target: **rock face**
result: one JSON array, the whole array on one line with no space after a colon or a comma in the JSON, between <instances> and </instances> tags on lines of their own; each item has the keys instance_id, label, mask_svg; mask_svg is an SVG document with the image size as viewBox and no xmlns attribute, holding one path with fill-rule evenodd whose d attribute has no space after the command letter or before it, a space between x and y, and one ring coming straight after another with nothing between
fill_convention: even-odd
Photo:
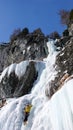
<instances>
[{"instance_id":1,"label":"rock face","mask_svg":"<svg viewBox=\"0 0 73 130\"><path fill-rule=\"evenodd\" d=\"M6 65L7 60L8 62L9 49L8 51L9 45L10 44L1 44L0 47L0 71L1 73Z\"/></svg>"},{"instance_id":2,"label":"rock face","mask_svg":"<svg viewBox=\"0 0 73 130\"><path fill-rule=\"evenodd\" d=\"M54 80L50 82L52 83L49 84L50 88L50 94L47 96L51 97L61 86L62 88L62 85L66 79L72 75L73 73L73 37L70 37L69 40L67 40L66 44L65 42L63 48L62 49L59 53L56 58L55 69L56 67L57 74Z\"/></svg>"},{"instance_id":3,"label":"rock face","mask_svg":"<svg viewBox=\"0 0 73 130\"><path fill-rule=\"evenodd\" d=\"M70 23L68 30L69 32L69 36L73 36L73 21L71 25Z\"/></svg>"},{"instance_id":4,"label":"rock face","mask_svg":"<svg viewBox=\"0 0 73 130\"><path fill-rule=\"evenodd\" d=\"M46 43L47 39L44 35L40 29L38 29L33 32L34 33L29 33L23 37L17 37L17 39L16 39L9 44L4 44L0 45L0 58L1 56L0 61L0 72L2 72L4 68L5 68L9 65L16 62L17 63L18 63L24 60L33 59L39 60L45 58L47 55L47 48Z\"/></svg>"},{"instance_id":5,"label":"rock face","mask_svg":"<svg viewBox=\"0 0 73 130\"><path fill-rule=\"evenodd\" d=\"M57 74L54 80L53 80L49 83L48 87L45 92L48 97L51 98L52 95L57 91L59 90L57 89L60 89L66 80L69 79L73 78L72 74L73 76L73 21L69 26L67 30L64 31L63 35L60 39L59 38L55 44L59 52L59 53L56 58L55 68L57 72ZM67 31L69 32L66 32ZM49 88L51 89L48 89Z\"/></svg>"},{"instance_id":6,"label":"rock face","mask_svg":"<svg viewBox=\"0 0 73 130\"><path fill-rule=\"evenodd\" d=\"M15 73L15 71L12 71L8 77L8 70L5 75L2 79L0 85L0 97L17 97L21 96L25 94L27 94L31 91L33 84L34 80L35 81L37 77L37 72L35 68L35 63L31 61L27 67L24 75L19 78Z\"/></svg>"},{"instance_id":7,"label":"rock face","mask_svg":"<svg viewBox=\"0 0 73 130\"><path fill-rule=\"evenodd\" d=\"M20 35L11 41L10 43L6 44L1 44L0 47L0 73L7 67L12 64L17 63L21 63L22 61L29 60L41 60L47 56L47 51L48 49L46 44L47 40L47 39L42 32L41 29L38 29L33 32L31 33L26 33L26 35ZM37 77L37 72L35 68L35 62L31 61L29 61L29 65L26 70L25 74L19 78L18 77L15 73L15 71L12 71L8 77L8 73L7 72L1 81L0 86L0 97L17 97L21 96L30 92L33 86L33 84L35 80Z\"/></svg>"}]
</instances>

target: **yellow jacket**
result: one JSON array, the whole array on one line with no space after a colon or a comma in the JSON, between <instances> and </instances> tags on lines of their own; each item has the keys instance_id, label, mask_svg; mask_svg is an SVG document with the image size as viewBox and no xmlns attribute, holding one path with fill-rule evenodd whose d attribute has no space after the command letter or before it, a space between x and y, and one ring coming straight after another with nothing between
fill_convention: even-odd
<instances>
[{"instance_id":1,"label":"yellow jacket","mask_svg":"<svg viewBox=\"0 0 73 130\"><path fill-rule=\"evenodd\" d=\"M31 103L30 105L27 105L24 110L25 114L26 112L29 113L32 107Z\"/></svg>"}]
</instances>

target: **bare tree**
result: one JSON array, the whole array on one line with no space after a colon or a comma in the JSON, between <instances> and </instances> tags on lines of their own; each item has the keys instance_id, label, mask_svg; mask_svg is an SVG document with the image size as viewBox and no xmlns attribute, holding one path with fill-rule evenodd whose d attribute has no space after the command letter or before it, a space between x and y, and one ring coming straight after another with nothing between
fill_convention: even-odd
<instances>
[{"instance_id":1,"label":"bare tree","mask_svg":"<svg viewBox=\"0 0 73 130\"><path fill-rule=\"evenodd\" d=\"M64 10L60 10L59 13L61 20L61 24L65 25L69 26L68 25L70 21L70 17L69 19L70 15L70 11L67 11L63 9Z\"/></svg>"},{"instance_id":2,"label":"bare tree","mask_svg":"<svg viewBox=\"0 0 73 130\"><path fill-rule=\"evenodd\" d=\"M61 38L60 37L60 36L58 32L56 31L53 32L49 34L49 38L53 39L53 40Z\"/></svg>"},{"instance_id":3,"label":"bare tree","mask_svg":"<svg viewBox=\"0 0 73 130\"><path fill-rule=\"evenodd\" d=\"M21 33L21 29L19 28L17 29L15 29L11 35L10 38L11 41L15 40L20 33Z\"/></svg>"},{"instance_id":4,"label":"bare tree","mask_svg":"<svg viewBox=\"0 0 73 130\"><path fill-rule=\"evenodd\" d=\"M69 15L70 22L73 22L73 8L70 12L70 17Z\"/></svg>"}]
</instances>

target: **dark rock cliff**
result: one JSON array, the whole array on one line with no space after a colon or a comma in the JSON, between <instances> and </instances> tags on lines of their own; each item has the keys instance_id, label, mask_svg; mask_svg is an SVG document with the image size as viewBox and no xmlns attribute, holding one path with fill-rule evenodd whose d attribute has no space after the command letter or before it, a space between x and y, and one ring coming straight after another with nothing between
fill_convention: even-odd
<instances>
[{"instance_id":1,"label":"dark rock cliff","mask_svg":"<svg viewBox=\"0 0 73 130\"><path fill-rule=\"evenodd\" d=\"M60 89L64 83L69 77L70 80L71 76L73 78L72 74L73 76L73 22L72 22L67 29L67 30L65 30L63 34L65 33L65 35L60 38L56 43L56 46L60 48L59 53L56 58L55 68L57 72L57 74L54 80L49 83L49 88L50 86L49 93L47 90L49 89L46 89L47 93L47 96L50 97L57 91L59 90L57 89ZM68 30L68 32L66 31Z\"/></svg>"},{"instance_id":2,"label":"dark rock cliff","mask_svg":"<svg viewBox=\"0 0 73 130\"><path fill-rule=\"evenodd\" d=\"M47 92L49 94L46 94L50 97L59 89L61 88L65 80L73 74L73 37L67 37L68 40L66 42L65 41L63 46L56 58L55 68L57 72L57 74L54 80L50 82L49 87L50 85L50 92L51 93Z\"/></svg>"},{"instance_id":3,"label":"dark rock cliff","mask_svg":"<svg viewBox=\"0 0 73 130\"><path fill-rule=\"evenodd\" d=\"M33 31L35 32L29 33L26 35L23 36L25 37L18 37L9 43L7 44L1 44L0 47L0 72L2 72L4 68L5 68L9 65L16 62L17 63L18 63L24 60L33 59L40 60L41 58L41 60L47 56L47 48L46 43L47 39L43 33L42 33L41 29L36 29L38 30Z\"/></svg>"}]
</instances>

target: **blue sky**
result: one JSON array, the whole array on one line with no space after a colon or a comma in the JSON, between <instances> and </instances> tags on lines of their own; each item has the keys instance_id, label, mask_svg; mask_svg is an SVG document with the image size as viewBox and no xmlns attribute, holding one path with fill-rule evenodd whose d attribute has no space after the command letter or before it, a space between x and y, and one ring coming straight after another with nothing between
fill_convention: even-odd
<instances>
[{"instance_id":1,"label":"blue sky","mask_svg":"<svg viewBox=\"0 0 73 130\"><path fill-rule=\"evenodd\" d=\"M9 41L9 38L13 31L15 29L19 28L23 29L24 27L28 27L30 32L31 32L37 28L39 28L40 27L44 33L46 35L56 30L57 31L61 34L65 27L60 24L60 18L58 14L58 11L62 9L64 9L69 10L73 8L73 0L0 0L0 42L5 42Z\"/></svg>"}]
</instances>

